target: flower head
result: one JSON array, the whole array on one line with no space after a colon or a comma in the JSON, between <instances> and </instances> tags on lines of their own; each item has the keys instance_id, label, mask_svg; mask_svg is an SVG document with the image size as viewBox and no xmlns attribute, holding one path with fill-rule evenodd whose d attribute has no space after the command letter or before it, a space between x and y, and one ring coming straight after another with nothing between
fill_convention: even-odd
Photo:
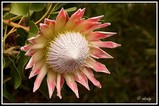
<instances>
[{"instance_id":1,"label":"flower head","mask_svg":"<svg viewBox=\"0 0 159 106\"><path fill-rule=\"evenodd\" d=\"M47 82L50 99L56 87L58 97L62 98L61 94L61 90L65 81L70 88L75 94L79 99L78 88L76 82L81 84L89 90L88 79L97 87L101 88L100 82L95 79L92 69L97 72L103 72L109 74L111 73L108 70L104 65L94 59L105 58L114 58L100 48L115 48L121 45L110 41L100 41L100 39L109 37L117 33L112 32L94 31L96 29L102 28L110 25L110 23L106 23L102 24L99 20L104 16L100 16L94 17L87 19L82 18L86 9L78 9L70 18L63 8L62 8L55 20L45 19L44 22L40 24L40 29L39 34L35 37L30 38L27 40L31 43L20 48L22 49L20 50L27 51L25 55L30 56L31 57L25 69L32 68L29 78L31 78L37 75L34 85L33 92L34 92L39 88L44 77L47 76Z\"/></svg>"}]
</instances>

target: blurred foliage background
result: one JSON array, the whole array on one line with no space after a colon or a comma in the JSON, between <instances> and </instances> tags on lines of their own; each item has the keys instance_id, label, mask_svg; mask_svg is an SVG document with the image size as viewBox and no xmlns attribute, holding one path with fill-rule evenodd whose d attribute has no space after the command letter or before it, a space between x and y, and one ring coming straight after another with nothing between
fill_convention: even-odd
<instances>
[{"instance_id":1,"label":"blurred foliage background","mask_svg":"<svg viewBox=\"0 0 159 106\"><path fill-rule=\"evenodd\" d=\"M30 71L23 69L29 58L24 56L24 52L21 52L19 48L24 45L27 37L30 36L34 36L38 31L37 27L39 24L38 20L46 13L49 8L50 3L35 4L29 8L29 16L27 8L24 8L27 3L23 3L22 7L18 7L9 3L3 3L3 19L10 19L14 22L18 23L20 21L22 26L30 26L33 30L28 32L21 28L13 29L4 22L3 29L4 35L11 31L11 35L10 33L3 42L3 102L6 103L15 102L26 103L41 103L39 102L48 103L113 103L129 103L156 102L156 3L58 3L60 4L52 3L52 13L46 16L51 19L55 19L58 12L62 7L69 12L69 16L76 10L80 8L86 8L85 12L84 17L91 17L95 16L104 15L104 18L102 18L102 22L110 22L111 26L102 29L100 30L108 31L117 32L117 35L103 40L111 40L121 44L122 46L115 49L105 49L105 51L112 55L115 59L102 59L98 60L107 66L107 67L111 73L110 75L99 73L95 73L95 77L100 81L102 85L102 89L96 88L90 81L89 84L91 90L89 91L79 84L78 85L80 98L78 99L76 98L74 93L64 84L62 91L63 98L60 100L56 95L55 91L52 99L48 99L48 93L46 84L45 79L39 90L34 93L32 91L33 85L35 78L29 80L28 78ZM137 97L146 98L151 98L151 101L145 100L137 100ZM17 8L21 9L24 12L17 12ZM40 22L44 22L41 19Z\"/></svg>"}]
</instances>

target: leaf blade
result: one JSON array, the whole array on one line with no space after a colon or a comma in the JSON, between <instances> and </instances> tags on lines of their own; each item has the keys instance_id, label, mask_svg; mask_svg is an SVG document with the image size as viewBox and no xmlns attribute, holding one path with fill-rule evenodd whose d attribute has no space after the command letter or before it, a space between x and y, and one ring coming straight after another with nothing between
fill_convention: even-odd
<instances>
[{"instance_id":1,"label":"leaf blade","mask_svg":"<svg viewBox=\"0 0 159 106\"><path fill-rule=\"evenodd\" d=\"M38 12L44 9L45 8L45 4L43 3L31 3L29 10L32 11Z\"/></svg>"},{"instance_id":2,"label":"leaf blade","mask_svg":"<svg viewBox=\"0 0 159 106\"><path fill-rule=\"evenodd\" d=\"M11 13L15 15L22 16L26 16L24 17L28 16L29 10L29 3L11 3L11 8L10 13Z\"/></svg>"},{"instance_id":3,"label":"leaf blade","mask_svg":"<svg viewBox=\"0 0 159 106\"><path fill-rule=\"evenodd\" d=\"M34 22L30 22L30 30L28 36L28 38L36 36L38 32L38 28L36 24Z\"/></svg>"},{"instance_id":4,"label":"leaf blade","mask_svg":"<svg viewBox=\"0 0 159 106\"><path fill-rule=\"evenodd\" d=\"M13 74L12 76L14 80L14 88L16 89L21 85L22 79L20 74L14 62L14 60L13 60L10 58L9 58L11 62L10 66L9 66Z\"/></svg>"}]
</instances>

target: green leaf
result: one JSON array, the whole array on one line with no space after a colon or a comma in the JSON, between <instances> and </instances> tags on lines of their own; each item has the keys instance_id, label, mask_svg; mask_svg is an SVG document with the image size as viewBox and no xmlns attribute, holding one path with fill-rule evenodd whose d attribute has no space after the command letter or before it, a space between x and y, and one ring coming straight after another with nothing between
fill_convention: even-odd
<instances>
[{"instance_id":1,"label":"green leaf","mask_svg":"<svg viewBox=\"0 0 159 106\"><path fill-rule=\"evenodd\" d=\"M15 102L15 99L12 94L9 93L6 89L5 83L3 86L3 96L11 102Z\"/></svg>"},{"instance_id":2,"label":"green leaf","mask_svg":"<svg viewBox=\"0 0 159 106\"><path fill-rule=\"evenodd\" d=\"M18 61L18 65L17 68L22 78L26 78L24 74L24 70L26 70L24 68L27 63L29 59L29 57L27 56L25 56L25 52L21 51L19 55L19 57L17 61Z\"/></svg>"},{"instance_id":3,"label":"green leaf","mask_svg":"<svg viewBox=\"0 0 159 106\"><path fill-rule=\"evenodd\" d=\"M9 66L11 62L9 58L7 57L3 57L3 69L8 67Z\"/></svg>"},{"instance_id":4,"label":"green leaf","mask_svg":"<svg viewBox=\"0 0 159 106\"><path fill-rule=\"evenodd\" d=\"M3 15L3 19L7 19L5 20L15 17L15 15L8 12Z\"/></svg>"},{"instance_id":5,"label":"green leaf","mask_svg":"<svg viewBox=\"0 0 159 106\"><path fill-rule=\"evenodd\" d=\"M48 96L49 98L47 85L46 79L45 77L41 84L39 90L49 101L49 99Z\"/></svg>"},{"instance_id":6,"label":"green leaf","mask_svg":"<svg viewBox=\"0 0 159 106\"><path fill-rule=\"evenodd\" d=\"M36 12L40 11L44 9L45 5L44 3L31 3L30 8L31 11L35 11Z\"/></svg>"},{"instance_id":7,"label":"green leaf","mask_svg":"<svg viewBox=\"0 0 159 106\"><path fill-rule=\"evenodd\" d=\"M17 45L23 46L23 44L24 46L27 38L27 34L28 34L24 29L20 28L18 28L17 30L17 34L20 35L16 37L16 41Z\"/></svg>"},{"instance_id":8,"label":"green leaf","mask_svg":"<svg viewBox=\"0 0 159 106\"><path fill-rule=\"evenodd\" d=\"M78 9L76 7L73 7L65 9L66 12L70 12L75 11Z\"/></svg>"},{"instance_id":9,"label":"green leaf","mask_svg":"<svg viewBox=\"0 0 159 106\"><path fill-rule=\"evenodd\" d=\"M65 6L66 5L68 4L66 3L58 3L58 5L55 9L54 11L56 11ZM55 3L55 5L56 5L56 4Z\"/></svg>"},{"instance_id":10,"label":"green leaf","mask_svg":"<svg viewBox=\"0 0 159 106\"><path fill-rule=\"evenodd\" d=\"M3 70L5 67L5 58L3 56Z\"/></svg>"},{"instance_id":11,"label":"green leaf","mask_svg":"<svg viewBox=\"0 0 159 106\"><path fill-rule=\"evenodd\" d=\"M152 55L156 55L156 52L155 48L149 48L151 49L147 49L145 50L146 54Z\"/></svg>"},{"instance_id":12,"label":"green leaf","mask_svg":"<svg viewBox=\"0 0 159 106\"><path fill-rule=\"evenodd\" d=\"M29 10L29 3L13 3L12 2L11 7L10 13L20 16L28 16Z\"/></svg>"},{"instance_id":13,"label":"green leaf","mask_svg":"<svg viewBox=\"0 0 159 106\"><path fill-rule=\"evenodd\" d=\"M7 78L4 78L3 84L11 80L13 78L9 77L5 77Z\"/></svg>"},{"instance_id":14,"label":"green leaf","mask_svg":"<svg viewBox=\"0 0 159 106\"><path fill-rule=\"evenodd\" d=\"M22 79L20 73L17 68L15 64L14 60L13 60L10 58L9 58L11 62L10 66L9 66L11 70L11 76L13 77L14 81L14 88L16 89L20 86Z\"/></svg>"},{"instance_id":15,"label":"green leaf","mask_svg":"<svg viewBox=\"0 0 159 106\"><path fill-rule=\"evenodd\" d=\"M38 28L34 22L30 22L30 30L28 36L28 38L36 36L38 32Z\"/></svg>"},{"instance_id":16,"label":"green leaf","mask_svg":"<svg viewBox=\"0 0 159 106\"><path fill-rule=\"evenodd\" d=\"M66 12L71 12L76 10L77 8L76 7L73 7L65 9ZM58 10L57 12L53 12L52 14L58 14L59 12Z\"/></svg>"}]
</instances>

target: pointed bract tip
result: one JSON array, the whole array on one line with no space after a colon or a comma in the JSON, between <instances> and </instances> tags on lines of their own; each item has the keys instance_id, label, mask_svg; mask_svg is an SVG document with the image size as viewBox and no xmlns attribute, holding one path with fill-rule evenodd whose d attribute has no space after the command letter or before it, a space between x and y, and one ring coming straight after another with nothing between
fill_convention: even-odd
<instances>
[{"instance_id":1,"label":"pointed bract tip","mask_svg":"<svg viewBox=\"0 0 159 106\"><path fill-rule=\"evenodd\" d=\"M33 92L37 92L36 91L38 88L39 87L34 85Z\"/></svg>"},{"instance_id":2,"label":"pointed bract tip","mask_svg":"<svg viewBox=\"0 0 159 106\"><path fill-rule=\"evenodd\" d=\"M63 6L61 9L62 10L64 10Z\"/></svg>"},{"instance_id":3,"label":"pointed bract tip","mask_svg":"<svg viewBox=\"0 0 159 106\"><path fill-rule=\"evenodd\" d=\"M114 35L118 33L116 32L112 32Z\"/></svg>"},{"instance_id":4,"label":"pointed bract tip","mask_svg":"<svg viewBox=\"0 0 159 106\"><path fill-rule=\"evenodd\" d=\"M32 78L31 73L28 78L29 79L31 79Z\"/></svg>"},{"instance_id":5,"label":"pointed bract tip","mask_svg":"<svg viewBox=\"0 0 159 106\"><path fill-rule=\"evenodd\" d=\"M99 16L102 17L104 17L104 15Z\"/></svg>"},{"instance_id":6,"label":"pointed bract tip","mask_svg":"<svg viewBox=\"0 0 159 106\"><path fill-rule=\"evenodd\" d=\"M117 44L118 47L122 46L120 45L122 44Z\"/></svg>"},{"instance_id":7,"label":"pointed bract tip","mask_svg":"<svg viewBox=\"0 0 159 106\"><path fill-rule=\"evenodd\" d=\"M106 23L109 25L111 25L111 23Z\"/></svg>"},{"instance_id":8,"label":"pointed bract tip","mask_svg":"<svg viewBox=\"0 0 159 106\"><path fill-rule=\"evenodd\" d=\"M40 23L39 26L42 26L43 24L44 23Z\"/></svg>"},{"instance_id":9,"label":"pointed bract tip","mask_svg":"<svg viewBox=\"0 0 159 106\"><path fill-rule=\"evenodd\" d=\"M97 18L101 19L102 17L103 19L104 15L99 15L101 16L97 16Z\"/></svg>"},{"instance_id":10,"label":"pointed bract tip","mask_svg":"<svg viewBox=\"0 0 159 106\"><path fill-rule=\"evenodd\" d=\"M106 73L107 74L111 74L108 70Z\"/></svg>"},{"instance_id":11,"label":"pointed bract tip","mask_svg":"<svg viewBox=\"0 0 159 106\"><path fill-rule=\"evenodd\" d=\"M57 95L61 100L62 98L62 96L58 94Z\"/></svg>"},{"instance_id":12,"label":"pointed bract tip","mask_svg":"<svg viewBox=\"0 0 159 106\"><path fill-rule=\"evenodd\" d=\"M84 13L86 9L87 8L84 8L80 11L83 13L84 15Z\"/></svg>"},{"instance_id":13,"label":"pointed bract tip","mask_svg":"<svg viewBox=\"0 0 159 106\"><path fill-rule=\"evenodd\" d=\"M90 89L88 85L84 86L88 89L87 90L91 91L90 90Z\"/></svg>"},{"instance_id":14,"label":"pointed bract tip","mask_svg":"<svg viewBox=\"0 0 159 106\"><path fill-rule=\"evenodd\" d=\"M51 99L52 95L53 94L49 94L49 99Z\"/></svg>"},{"instance_id":15,"label":"pointed bract tip","mask_svg":"<svg viewBox=\"0 0 159 106\"><path fill-rule=\"evenodd\" d=\"M85 11L87 9L85 8L84 8L80 11Z\"/></svg>"},{"instance_id":16,"label":"pointed bract tip","mask_svg":"<svg viewBox=\"0 0 159 106\"><path fill-rule=\"evenodd\" d=\"M20 50L23 51L24 51L24 47L21 47Z\"/></svg>"},{"instance_id":17,"label":"pointed bract tip","mask_svg":"<svg viewBox=\"0 0 159 106\"><path fill-rule=\"evenodd\" d=\"M77 89L75 92L76 97L79 98L79 94Z\"/></svg>"},{"instance_id":18,"label":"pointed bract tip","mask_svg":"<svg viewBox=\"0 0 159 106\"><path fill-rule=\"evenodd\" d=\"M62 13L64 14L65 11L63 7L62 7L59 13L59 14Z\"/></svg>"},{"instance_id":19,"label":"pointed bract tip","mask_svg":"<svg viewBox=\"0 0 159 106\"><path fill-rule=\"evenodd\" d=\"M29 79L31 79L33 77L33 73L31 72L28 78Z\"/></svg>"}]
</instances>

